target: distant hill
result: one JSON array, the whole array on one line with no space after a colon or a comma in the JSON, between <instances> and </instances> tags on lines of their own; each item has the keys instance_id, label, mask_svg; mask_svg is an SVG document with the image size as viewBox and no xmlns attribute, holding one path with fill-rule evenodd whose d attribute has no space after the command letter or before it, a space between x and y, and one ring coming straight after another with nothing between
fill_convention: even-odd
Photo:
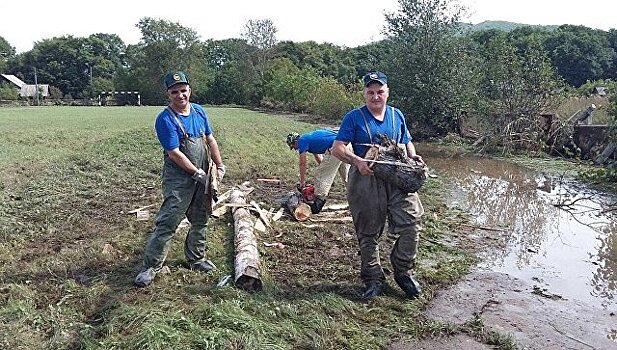
<instances>
[{"instance_id":1,"label":"distant hill","mask_svg":"<svg viewBox=\"0 0 617 350\"><path fill-rule=\"evenodd\" d=\"M531 27L544 29L548 31L552 31L559 27L559 25L534 25L526 24L504 21L486 21L476 24L464 23L463 25L464 29L466 29L472 32L478 31L495 29L507 32L523 27Z\"/></svg>"}]
</instances>

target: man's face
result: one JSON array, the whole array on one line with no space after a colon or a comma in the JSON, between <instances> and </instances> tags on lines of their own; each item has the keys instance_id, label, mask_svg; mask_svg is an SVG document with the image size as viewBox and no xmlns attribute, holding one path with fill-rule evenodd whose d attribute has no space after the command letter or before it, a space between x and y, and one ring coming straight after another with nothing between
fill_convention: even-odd
<instances>
[{"instance_id":1,"label":"man's face","mask_svg":"<svg viewBox=\"0 0 617 350\"><path fill-rule=\"evenodd\" d=\"M382 85L378 82L371 82L368 86L364 88L363 94L365 99L365 102L371 111L379 111L385 108L386 103L389 96L389 89L387 85Z\"/></svg>"},{"instance_id":2,"label":"man's face","mask_svg":"<svg viewBox=\"0 0 617 350\"><path fill-rule=\"evenodd\" d=\"M181 110L185 109L189 103L190 93L191 95L190 85L181 83L172 86L167 90L167 94L172 104L176 109Z\"/></svg>"}]
</instances>

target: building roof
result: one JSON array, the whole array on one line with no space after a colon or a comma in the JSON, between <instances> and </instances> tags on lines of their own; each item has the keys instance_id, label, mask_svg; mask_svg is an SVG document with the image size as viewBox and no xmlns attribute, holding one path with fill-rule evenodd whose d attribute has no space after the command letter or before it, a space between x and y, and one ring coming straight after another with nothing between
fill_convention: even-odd
<instances>
[{"instance_id":1,"label":"building roof","mask_svg":"<svg viewBox=\"0 0 617 350\"><path fill-rule=\"evenodd\" d=\"M21 88L27 84L20 79L13 75L1 74L0 74L3 78L9 81L14 84L18 87Z\"/></svg>"}]
</instances>

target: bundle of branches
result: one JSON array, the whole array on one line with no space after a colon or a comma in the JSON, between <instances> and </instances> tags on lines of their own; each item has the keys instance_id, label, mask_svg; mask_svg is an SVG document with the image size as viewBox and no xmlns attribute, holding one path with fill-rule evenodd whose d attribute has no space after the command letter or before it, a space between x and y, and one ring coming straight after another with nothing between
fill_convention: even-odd
<instances>
[{"instance_id":1,"label":"bundle of branches","mask_svg":"<svg viewBox=\"0 0 617 350\"><path fill-rule=\"evenodd\" d=\"M412 160L408 158L404 150L398 146L396 142L391 139L386 135L379 135L381 141L381 145L374 145L369 148L365 158L373 162L372 170L375 176L388 182L396 184L404 193L412 193L419 190L428 176L428 169L426 165Z\"/></svg>"}]
</instances>

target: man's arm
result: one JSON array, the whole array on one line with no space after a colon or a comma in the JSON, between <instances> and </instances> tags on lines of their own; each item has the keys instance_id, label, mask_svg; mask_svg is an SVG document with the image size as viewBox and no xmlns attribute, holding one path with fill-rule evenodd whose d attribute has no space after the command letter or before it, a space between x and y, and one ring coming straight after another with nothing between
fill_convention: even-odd
<instances>
[{"instance_id":1,"label":"man's arm","mask_svg":"<svg viewBox=\"0 0 617 350\"><path fill-rule=\"evenodd\" d=\"M332 150L332 154L343 162L349 164L357 166L359 171L363 175L373 175L373 171L369 166L369 164L360 157L356 155L346 147L348 143L343 141L335 140L333 144Z\"/></svg>"},{"instance_id":2,"label":"man's arm","mask_svg":"<svg viewBox=\"0 0 617 350\"><path fill-rule=\"evenodd\" d=\"M179 148L175 148L166 152L172 161L173 161L184 170L191 176L195 174L198 169L186 156L186 155L179 150Z\"/></svg>"},{"instance_id":3,"label":"man's arm","mask_svg":"<svg viewBox=\"0 0 617 350\"><path fill-rule=\"evenodd\" d=\"M320 164L321 163L323 159L323 155L321 154L314 154L314 157L317 164Z\"/></svg>"},{"instance_id":4,"label":"man's arm","mask_svg":"<svg viewBox=\"0 0 617 350\"><path fill-rule=\"evenodd\" d=\"M304 187L306 183L306 179L305 179L307 171L307 161L306 152L303 152L299 154L299 177L300 187Z\"/></svg>"},{"instance_id":5,"label":"man's arm","mask_svg":"<svg viewBox=\"0 0 617 350\"><path fill-rule=\"evenodd\" d=\"M215 164L219 167L223 164L219 149L218 144L216 140L212 134L206 136L206 140L209 146L210 152L210 157Z\"/></svg>"},{"instance_id":6,"label":"man's arm","mask_svg":"<svg viewBox=\"0 0 617 350\"><path fill-rule=\"evenodd\" d=\"M406 146L407 156L412 159L418 162L423 163L425 163L424 162L421 156L416 153L416 151L415 147L412 142L410 142L406 144Z\"/></svg>"}]
</instances>

